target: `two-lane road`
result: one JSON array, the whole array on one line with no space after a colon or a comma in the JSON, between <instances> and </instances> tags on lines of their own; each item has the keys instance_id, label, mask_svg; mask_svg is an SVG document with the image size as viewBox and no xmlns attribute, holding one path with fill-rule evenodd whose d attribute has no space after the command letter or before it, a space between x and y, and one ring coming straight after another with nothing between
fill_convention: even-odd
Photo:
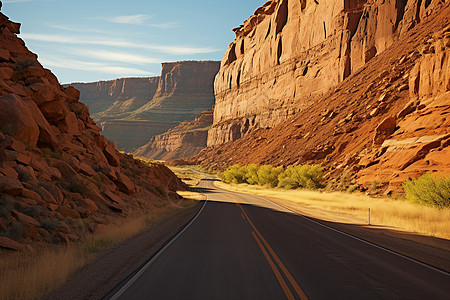
<instances>
[{"instance_id":1,"label":"two-lane road","mask_svg":"<svg viewBox=\"0 0 450 300\"><path fill-rule=\"evenodd\" d=\"M215 188L212 180L204 179L200 186L208 199L202 210L190 225L124 285L117 288L112 299L450 299L450 275L337 231L294 213L260 197L230 192Z\"/></svg>"}]
</instances>

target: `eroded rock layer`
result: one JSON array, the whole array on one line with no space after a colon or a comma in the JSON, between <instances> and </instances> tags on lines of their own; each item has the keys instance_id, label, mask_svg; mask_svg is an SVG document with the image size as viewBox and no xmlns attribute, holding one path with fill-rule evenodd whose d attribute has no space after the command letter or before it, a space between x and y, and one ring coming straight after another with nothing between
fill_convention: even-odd
<instances>
[{"instance_id":1,"label":"eroded rock layer","mask_svg":"<svg viewBox=\"0 0 450 300\"><path fill-rule=\"evenodd\" d=\"M443 1L361 0L299 1L289 0L270 0L239 27L234 29L237 38L229 45L222 61L220 70L215 80L216 105L214 111L214 124L207 141L210 146L236 140L254 129L272 127L309 106L319 101L332 89L350 75L364 67L366 63L384 51L425 17L430 10Z\"/></svg>"},{"instance_id":2,"label":"eroded rock layer","mask_svg":"<svg viewBox=\"0 0 450 300\"><path fill-rule=\"evenodd\" d=\"M134 153L135 155L159 160L171 160L185 158L195 155L207 146L207 142L208 130L211 128L212 122L213 111L206 111L197 116L195 120L190 122L183 122L163 134L154 136L147 144L141 147Z\"/></svg>"},{"instance_id":3,"label":"eroded rock layer","mask_svg":"<svg viewBox=\"0 0 450 300\"><path fill-rule=\"evenodd\" d=\"M345 185L359 183L363 189L376 183L385 190L399 191L404 180L430 171L450 174L450 125L449 121L450 109L450 9L448 1L378 1L358 2L354 5L346 1L328 1L320 14L313 14L314 10L305 15L309 6L318 9L322 6L314 1L286 1L288 16L283 29L278 32L277 17L283 9L283 1L268 3L238 29L236 41L230 46L216 80L217 99L213 125L208 142L211 146L197 156L199 162L214 169L222 169L234 163L252 163L282 165L309 163L320 163L327 169L327 177ZM290 23L298 24L292 28L303 28L300 23L312 17L319 19L310 22L309 36L288 43L281 53L279 66L272 45L257 32L271 24L267 37L276 33L283 42ZM328 12L335 12L342 24L354 24L353 30L326 26L327 37L317 37L318 27L312 26L323 17L330 16ZM316 39L323 40L307 51L306 60L283 61L297 49L313 43ZM231 64L228 53L239 40L252 49L231 56ZM240 84L223 82L241 69ZM305 34L305 30L292 30L287 36ZM270 95L270 100L258 105L263 95ZM343 43L328 44L332 41L345 41L346 32L350 37ZM258 53L267 53L266 59L258 59ZM310 63L302 70L298 66L306 61ZM357 17L353 23L349 19L353 12ZM343 55L346 44L350 55ZM262 69L263 61L270 65ZM351 63L346 68L345 59ZM319 57L311 64L313 57Z\"/></svg>"},{"instance_id":4,"label":"eroded rock layer","mask_svg":"<svg viewBox=\"0 0 450 300\"><path fill-rule=\"evenodd\" d=\"M119 149L132 152L149 141L154 136L163 133L184 121L192 121L200 113L211 108L214 103L213 81L221 63L213 61L183 61L185 62L163 63L160 77L146 78L133 78L119 79L112 81L89 83L76 83L71 85L81 90L81 101L86 103L93 112L94 119L101 128L106 136L117 143Z\"/></svg>"},{"instance_id":5,"label":"eroded rock layer","mask_svg":"<svg viewBox=\"0 0 450 300\"><path fill-rule=\"evenodd\" d=\"M79 101L80 92L72 87L62 87L51 71L43 68L37 60L37 56L29 51L22 40L18 38L20 24L11 21L0 12L0 248L23 250L35 244L56 243L67 243L80 240L89 232L93 232L110 223L119 224L124 217L142 214L146 210L150 210L170 204L172 199L179 198L175 190L186 188L171 171L161 164L147 166L128 155L120 154L113 144L100 134L101 130L91 118L87 106Z\"/></svg>"}]
</instances>

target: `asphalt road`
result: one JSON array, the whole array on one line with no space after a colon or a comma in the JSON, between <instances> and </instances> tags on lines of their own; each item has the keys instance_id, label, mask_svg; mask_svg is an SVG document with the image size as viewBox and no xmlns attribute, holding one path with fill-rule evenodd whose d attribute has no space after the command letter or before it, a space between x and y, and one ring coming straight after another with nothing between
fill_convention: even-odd
<instances>
[{"instance_id":1,"label":"asphalt road","mask_svg":"<svg viewBox=\"0 0 450 300\"><path fill-rule=\"evenodd\" d=\"M200 189L207 194L208 200L202 210L187 228L162 250L129 281L115 290L112 299L450 299L450 275L330 228L310 219L301 216L259 197L230 192L215 188L211 179L201 181Z\"/></svg>"}]
</instances>

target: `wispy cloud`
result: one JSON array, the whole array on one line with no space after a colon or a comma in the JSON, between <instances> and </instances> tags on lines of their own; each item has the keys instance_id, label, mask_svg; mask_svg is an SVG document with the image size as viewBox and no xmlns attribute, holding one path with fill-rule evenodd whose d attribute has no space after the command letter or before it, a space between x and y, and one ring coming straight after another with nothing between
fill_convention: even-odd
<instances>
[{"instance_id":1,"label":"wispy cloud","mask_svg":"<svg viewBox=\"0 0 450 300\"><path fill-rule=\"evenodd\" d=\"M71 32L84 33L84 34L89 33L94 33L108 35L113 35L117 36L118 31L112 31L102 30L94 28L90 28L81 26L74 25L76 26L68 26L64 25L50 24L49 27L65 31Z\"/></svg>"},{"instance_id":2,"label":"wispy cloud","mask_svg":"<svg viewBox=\"0 0 450 300\"><path fill-rule=\"evenodd\" d=\"M77 70L104 72L111 73L117 75L127 76L131 75L136 76L150 76L155 75L149 72L135 68L124 67L118 66L112 66L107 64L95 62L89 62L77 60L73 60L54 58L50 59L44 58L39 58L39 60L44 66L49 67L56 67Z\"/></svg>"},{"instance_id":3,"label":"wispy cloud","mask_svg":"<svg viewBox=\"0 0 450 300\"><path fill-rule=\"evenodd\" d=\"M30 2L34 0L4 0L1 2L6 3L15 3L26 2Z\"/></svg>"},{"instance_id":4,"label":"wispy cloud","mask_svg":"<svg viewBox=\"0 0 450 300\"><path fill-rule=\"evenodd\" d=\"M179 55L190 55L210 53L216 52L219 50L209 47L194 47L187 45L181 45L171 46L147 44L119 39L107 39L96 37L90 37L58 35L44 34L23 33L19 36L26 40L31 40L66 44L89 45L105 46L126 48L135 49L145 49L165 53Z\"/></svg>"},{"instance_id":5,"label":"wispy cloud","mask_svg":"<svg viewBox=\"0 0 450 300\"><path fill-rule=\"evenodd\" d=\"M139 64L146 64L161 63L163 60L148 57L140 55L127 53L123 52L119 52L104 50L90 50L78 49L74 51L74 53L81 56L101 60L120 62L124 63Z\"/></svg>"},{"instance_id":6,"label":"wispy cloud","mask_svg":"<svg viewBox=\"0 0 450 300\"><path fill-rule=\"evenodd\" d=\"M105 18L106 20L114 23L125 24L139 25L143 24L148 20L152 18L153 16L142 14L135 14L137 15L132 15L118 16L109 18Z\"/></svg>"}]
</instances>

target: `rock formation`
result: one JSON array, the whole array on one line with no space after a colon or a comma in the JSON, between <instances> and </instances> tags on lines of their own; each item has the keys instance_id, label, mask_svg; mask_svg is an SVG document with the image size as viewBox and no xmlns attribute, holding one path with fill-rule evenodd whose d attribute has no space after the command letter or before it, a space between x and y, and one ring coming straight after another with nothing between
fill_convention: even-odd
<instances>
[{"instance_id":1,"label":"rock formation","mask_svg":"<svg viewBox=\"0 0 450 300\"><path fill-rule=\"evenodd\" d=\"M18 38L20 24L12 22L0 12L0 248L23 250L36 243L65 243L81 239L86 232L92 232L109 223L119 223L125 216L141 214L144 210L169 204L170 200L179 197L174 190L186 188L169 169L159 163L147 166L128 155L120 154L113 144L100 134L101 129L92 121L87 106L78 101L80 94L74 87L62 87L51 71L43 68L37 60L37 56L29 51L22 40Z\"/></svg>"},{"instance_id":2,"label":"rock formation","mask_svg":"<svg viewBox=\"0 0 450 300\"><path fill-rule=\"evenodd\" d=\"M213 126L208 135L208 148L197 155L198 161L211 168L222 169L233 163L253 163L283 165L306 163L320 163L328 170L327 177L344 179L367 187L372 181L392 191L399 190L402 181L410 176L415 177L428 171L450 172L449 147L450 129L447 116L450 111L449 41L450 9L448 1L431 0L391 1L293 1L281 0L268 2L241 26L235 29L236 39L228 48L215 81L216 101Z\"/></svg>"},{"instance_id":3,"label":"rock formation","mask_svg":"<svg viewBox=\"0 0 450 300\"><path fill-rule=\"evenodd\" d=\"M305 1L271 0L260 8L241 26L233 29L237 37L229 46L222 60L221 67L215 81L216 102L214 112L214 125L209 134L208 145L212 146L235 140L255 129L260 128L272 127L303 109L319 101L331 90L351 74L364 67L372 58L381 53L423 18L435 6L442 1L409 1L393 0L383 1L351 0Z\"/></svg>"},{"instance_id":4,"label":"rock formation","mask_svg":"<svg viewBox=\"0 0 450 300\"><path fill-rule=\"evenodd\" d=\"M184 121L192 121L200 113L211 108L214 103L213 80L219 68L219 62L211 61L186 61L171 63L163 63L161 77L145 78L129 78L110 81L89 83L75 83L70 85L80 90L81 94L80 101L86 103L93 113L94 119L102 129L105 136L116 142L120 150L131 152L148 142L153 136L163 133Z\"/></svg>"},{"instance_id":5,"label":"rock formation","mask_svg":"<svg viewBox=\"0 0 450 300\"><path fill-rule=\"evenodd\" d=\"M197 116L195 120L190 122L183 122L163 134L152 137L149 143L141 147L134 153L135 155L159 160L170 160L190 157L196 154L206 147L207 141L208 131L211 127L212 123L212 117L213 111L206 111Z\"/></svg>"}]
</instances>

